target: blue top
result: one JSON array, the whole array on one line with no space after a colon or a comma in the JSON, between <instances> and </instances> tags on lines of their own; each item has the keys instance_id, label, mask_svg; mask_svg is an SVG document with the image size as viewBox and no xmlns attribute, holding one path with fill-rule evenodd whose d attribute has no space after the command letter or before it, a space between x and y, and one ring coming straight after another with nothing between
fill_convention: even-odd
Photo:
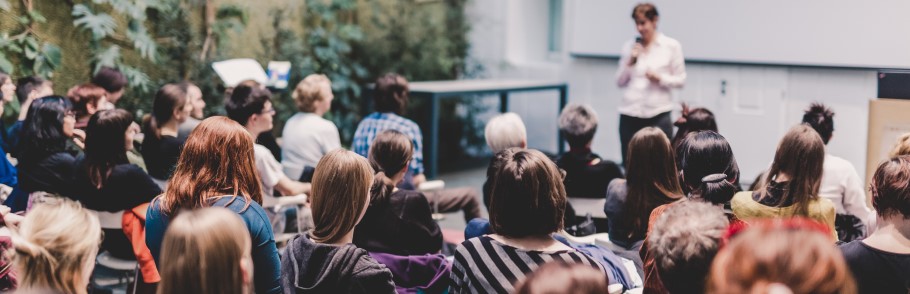
<instances>
[{"instance_id":1,"label":"blue top","mask_svg":"<svg viewBox=\"0 0 910 294\"><path fill-rule=\"evenodd\" d=\"M409 164L410 170L414 175L423 174L424 170L423 164L422 141L422 134L418 125L414 122L408 119L392 113L385 113L375 112L363 118L359 124L354 134L352 145L353 151L365 157L367 157L372 142L376 135L386 130L392 129L400 132L407 136L412 140L412 144L414 148L413 159Z\"/></svg>"},{"instance_id":2,"label":"blue top","mask_svg":"<svg viewBox=\"0 0 910 294\"><path fill-rule=\"evenodd\" d=\"M237 213L245 222L250 233L252 244L252 257L254 264L254 281L256 293L281 293L280 278L280 261L271 225L264 209L257 203L253 202L244 210L246 202L243 197L224 196L212 198L216 199L211 206L224 207ZM171 216L165 214L160 206L160 197L156 197L148 207L146 222L146 243L155 260L156 266L160 269L160 255L161 247L166 228L170 222Z\"/></svg>"}]
</instances>

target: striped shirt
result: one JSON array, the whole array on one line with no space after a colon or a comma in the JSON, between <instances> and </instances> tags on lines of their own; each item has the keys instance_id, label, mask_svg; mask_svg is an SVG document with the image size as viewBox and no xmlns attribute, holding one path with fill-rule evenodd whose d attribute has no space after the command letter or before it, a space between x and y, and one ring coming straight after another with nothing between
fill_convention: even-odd
<instances>
[{"instance_id":1,"label":"striped shirt","mask_svg":"<svg viewBox=\"0 0 910 294\"><path fill-rule=\"evenodd\" d=\"M513 285L518 281L524 280L525 276L544 264L553 261L572 263L580 263L592 266L604 273L604 278L607 279L606 271L601 265L583 253L572 250L567 250L548 252L523 250L499 242L485 235L464 241L456 250L451 274L452 284L449 293L510 293L514 290Z\"/></svg>"},{"instance_id":2,"label":"striped shirt","mask_svg":"<svg viewBox=\"0 0 910 294\"><path fill-rule=\"evenodd\" d=\"M359 124L355 132L352 144L354 152L363 156L367 157L372 142L377 134L390 129L398 131L411 138L414 148L414 152L409 166L414 175L423 174L424 170L423 164L422 141L422 134L420 128L415 122L400 116L393 113L384 113L374 112L364 118Z\"/></svg>"}]
</instances>

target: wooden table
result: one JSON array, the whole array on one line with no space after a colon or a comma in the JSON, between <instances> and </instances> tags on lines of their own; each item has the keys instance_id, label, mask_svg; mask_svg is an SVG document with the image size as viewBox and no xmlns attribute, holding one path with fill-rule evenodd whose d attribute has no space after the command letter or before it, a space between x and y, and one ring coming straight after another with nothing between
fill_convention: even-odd
<instances>
[{"instance_id":1,"label":"wooden table","mask_svg":"<svg viewBox=\"0 0 910 294\"><path fill-rule=\"evenodd\" d=\"M509 107L508 99L510 93L547 90L559 90L559 102L557 112L561 111L567 103L567 83L560 81L532 80L456 80L454 81L439 81L413 82L409 84L410 96L429 100L430 116L429 140L425 142L425 171L427 178L432 179L437 176L438 166L439 120L439 101L444 98L478 94L500 94L500 112L507 112ZM564 153L563 136L558 131L558 153Z\"/></svg>"}]
</instances>

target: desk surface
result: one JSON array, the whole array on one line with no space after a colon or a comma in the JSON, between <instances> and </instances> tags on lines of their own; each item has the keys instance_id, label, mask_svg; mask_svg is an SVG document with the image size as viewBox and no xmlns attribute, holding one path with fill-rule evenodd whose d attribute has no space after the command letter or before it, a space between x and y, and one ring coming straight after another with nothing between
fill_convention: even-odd
<instances>
[{"instance_id":1,"label":"desk surface","mask_svg":"<svg viewBox=\"0 0 910 294\"><path fill-rule=\"evenodd\" d=\"M555 88L567 86L564 81L542 80L519 80L482 79L478 80L465 80L413 82L409 83L409 89L411 93L423 93L434 94L457 93L480 92L514 91L531 90L545 88Z\"/></svg>"}]
</instances>

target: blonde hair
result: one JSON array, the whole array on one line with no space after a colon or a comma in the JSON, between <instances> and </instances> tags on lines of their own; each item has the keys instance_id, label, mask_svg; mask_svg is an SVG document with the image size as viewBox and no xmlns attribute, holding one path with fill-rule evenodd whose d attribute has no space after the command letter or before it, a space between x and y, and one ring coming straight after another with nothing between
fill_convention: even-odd
<instances>
[{"instance_id":1,"label":"blonde hair","mask_svg":"<svg viewBox=\"0 0 910 294\"><path fill-rule=\"evenodd\" d=\"M910 155L910 133L906 133L900 136L899 136L897 141L893 148L889 154L891 158L903 155Z\"/></svg>"},{"instance_id":2,"label":"blonde hair","mask_svg":"<svg viewBox=\"0 0 910 294\"><path fill-rule=\"evenodd\" d=\"M168 227L162 242L160 271L162 279L157 293L251 293L252 277L251 242L248 231L236 229L246 227L237 214L227 209L218 206L181 212ZM247 284L244 283L244 270L248 271Z\"/></svg>"},{"instance_id":3,"label":"blonde hair","mask_svg":"<svg viewBox=\"0 0 910 294\"><path fill-rule=\"evenodd\" d=\"M19 228L18 233L13 234L14 262L19 278L19 290L50 290L55 292L81 294L87 293L88 279L91 273L102 237L102 230L97 216L85 209L78 203L67 199L53 198L54 201L40 203L26 215Z\"/></svg>"},{"instance_id":4,"label":"blonde hair","mask_svg":"<svg viewBox=\"0 0 910 294\"><path fill-rule=\"evenodd\" d=\"M298 83L292 95L293 98L298 108L302 112L315 112L315 102L325 100L327 98L322 96L322 89L328 88L331 92L331 82L324 74L311 74Z\"/></svg>"},{"instance_id":5,"label":"blonde hair","mask_svg":"<svg viewBox=\"0 0 910 294\"><path fill-rule=\"evenodd\" d=\"M311 234L314 241L321 243L335 243L339 241L355 228L364 212L368 202L374 175L371 167L366 158L348 150L338 149L330 152L321 158L317 165L313 176L311 192L311 202L315 228Z\"/></svg>"},{"instance_id":6,"label":"blonde hair","mask_svg":"<svg viewBox=\"0 0 910 294\"><path fill-rule=\"evenodd\" d=\"M486 141L494 154L505 149L516 147L524 148L527 141L527 135L526 128L520 116L515 113L510 112L498 115L492 118L486 125L484 133Z\"/></svg>"}]
</instances>

